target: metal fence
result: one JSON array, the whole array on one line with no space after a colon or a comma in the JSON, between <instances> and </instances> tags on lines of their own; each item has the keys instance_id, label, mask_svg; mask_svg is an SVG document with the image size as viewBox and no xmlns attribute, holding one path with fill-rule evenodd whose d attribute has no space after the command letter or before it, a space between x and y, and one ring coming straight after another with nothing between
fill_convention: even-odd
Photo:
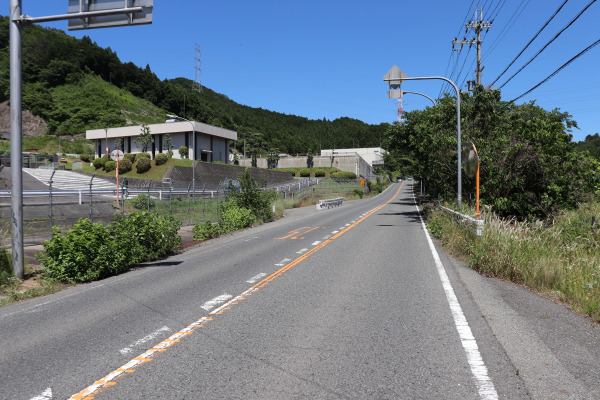
<instances>
[{"instance_id":1,"label":"metal fence","mask_svg":"<svg viewBox=\"0 0 600 400\"><path fill-rule=\"evenodd\" d=\"M23 190L23 228L25 245L40 244L51 237L52 228L56 227L64 232L73 226L81 218L86 218L106 225L111 222L116 214L126 215L141 210L172 216L184 225L192 225L206 221L218 221L221 208L230 193L230 181L226 180L217 185L189 184L187 188L175 188L167 182L162 185L150 184L137 186L129 184L124 180L120 181L118 192L115 185L108 189L105 183L100 183L91 176L88 184L80 184L75 189L55 188L51 177L46 190ZM11 203L11 194L9 190L0 191L0 245L8 248L11 244L10 233ZM289 184L266 188L275 191L282 197L293 197L295 193L308 190L311 186L319 187L319 193L323 192L324 179L308 178Z\"/></svg>"}]
</instances>

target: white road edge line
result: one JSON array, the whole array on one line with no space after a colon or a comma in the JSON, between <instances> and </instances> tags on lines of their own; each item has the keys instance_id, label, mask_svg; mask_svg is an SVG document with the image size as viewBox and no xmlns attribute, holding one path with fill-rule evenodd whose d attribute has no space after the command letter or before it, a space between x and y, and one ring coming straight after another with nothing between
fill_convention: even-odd
<instances>
[{"instance_id":1,"label":"white road edge line","mask_svg":"<svg viewBox=\"0 0 600 400\"><path fill-rule=\"evenodd\" d=\"M216 306L221 304L227 301L233 297L233 296L228 294L224 294L213 298L214 299L208 301L201 306L201 308L207 311L209 311Z\"/></svg>"},{"instance_id":2,"label":"white road edge line","mask_svg":"<svg viewBox=\"0 0 600 400\"><path fill-rule=\"evenodd\" d=\"M467 359L476 382L480 398L487 400L494 400L498 399L498 395L488 373L487 367L484 363L478 348L477 342L473 335L450 281L427 229L413 194L413 199L416 208L432 254L438 271L455 324L458 333L463 347L466 353Z\"/></svg>"}]
</instances>

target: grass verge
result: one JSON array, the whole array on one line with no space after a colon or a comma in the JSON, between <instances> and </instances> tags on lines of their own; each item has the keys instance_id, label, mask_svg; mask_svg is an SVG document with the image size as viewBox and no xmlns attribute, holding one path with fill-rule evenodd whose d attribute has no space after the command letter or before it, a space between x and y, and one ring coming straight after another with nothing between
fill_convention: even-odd
<instances>
[{"instance_id":1,"label":"grass verge","mask_svg":"<svg viewBox=\"0 0 600 400\"><path fill-rule=\"evenodd\" d=\"M596 215L600 215L600 203L582 204L577 210L561 212L551 224L529 223L501 219L491 213L483 213L485 228L483 237L476 237L468 227L457 224L450 215L439 208L428 205L424 207L428 228L442 243L445 249L481 273L522 284L540 293L565 303L578 312L600 322L600 233L594 225Z\"/></svg>"}]
</instances>

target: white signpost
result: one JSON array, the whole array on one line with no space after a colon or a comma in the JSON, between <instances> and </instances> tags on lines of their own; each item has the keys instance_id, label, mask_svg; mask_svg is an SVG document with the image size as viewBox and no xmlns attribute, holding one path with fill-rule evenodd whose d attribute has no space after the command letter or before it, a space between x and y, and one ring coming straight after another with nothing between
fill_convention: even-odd
<instances>
[{"instance_id":1,"label":"white signpost","mask_svg":"<svg viewBox=\"0 0 600 400\"><path fill-rule=\"evenodd\" d=\"M24 279L23 219L22 172L22 55L22 29L34 23L69 20L69 30L138 25L152 23L153 0L68 0L68 14L40 17L32 17L22 13L22 0L9 0L10 34L10 138L11 160L11 217L12 257L14 275L19 279Z\"/></svg>"}]
</instances>

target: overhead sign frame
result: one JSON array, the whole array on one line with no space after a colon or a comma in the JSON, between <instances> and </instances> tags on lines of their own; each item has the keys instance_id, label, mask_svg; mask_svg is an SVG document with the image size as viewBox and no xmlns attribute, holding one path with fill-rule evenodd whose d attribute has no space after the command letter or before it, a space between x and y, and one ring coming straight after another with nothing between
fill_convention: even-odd
<instances>
[{"instance_id":1,"label":"overhead sign frame","mask_svg":"<svg viewBox=\"0 0 600 400\"><path fill-rule=\"evenodd\" d=\"M70 16L68 24L68 30L77 30L101 28L148 24L152 23L153 0L69 0L68 15Z\"/></svg>"}]
</instances>

